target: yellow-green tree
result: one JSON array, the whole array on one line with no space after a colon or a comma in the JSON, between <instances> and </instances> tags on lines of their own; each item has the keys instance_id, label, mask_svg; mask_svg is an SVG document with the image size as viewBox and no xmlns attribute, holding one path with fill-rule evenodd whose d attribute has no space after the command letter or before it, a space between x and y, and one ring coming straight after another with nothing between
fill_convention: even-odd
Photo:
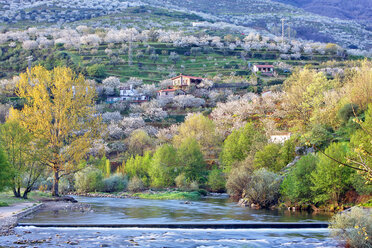
<instances>
[{"instance_id":1,"label":"yellow-green tree","mask_svg":"<svg viewBox=\"0 0 372 248\"><path fill-rule=\"evenodd\" d=\"M186 118L185 122L180 125L178 130L178 134L174 136L173 142L175 147L179 147L185 140L191 137L195 139L200 146L204 155L207 155L213 152L214 149L221 144L221 138L217 134L215 130L215 125L212 120L199 113L190 115Z\"/></svg>"},{"instance_id":2,"label":"yellow-green tree","mask_svg":"<svg viewBox=\"0 0 372 248\"><path fill-rule=\"evenodd\" d=\"M95 112L94 103L95 91L94 87L87 82L82 75L76 75L70 68L62 67L58 67L49 71L41 66L36 66L26 73L22 73L16 90L17 95L25 100L26 102L22 110L10 109L10 119L16 119L28 130L34 135L34 142L41 144L45 147L45 151L40 157L41 161L53 170L54 180L52 195L58 196L58 187L59 179L63 176L74 172L78 170L82 160L86 158L88 152L95 138L99 136L101 125L101 121Z\"/></svg>"},{"instance_id":3,"label":"yellow-green tree","mask_svg":"<svg viewBox=\"0 0 372 248\"><path fill-rule=\"evenodd\" d=\"M294 72L285 82L285 88L286 96L284 100L284 105L287 112L287 118L291 125L301 130L305 129L310 123L310 121L313 111L322 105L324 96L322 93L333 88L337 82L328 80L324 74L320 72L317 72L306 68L303 70Z\"/></svg>"},{"instance_id":4,"label":"yellow-green tree","mask_svg":"<svg viewBox=\"0 0 372 248\"><path fill-rule=\"evenodd\" d=\"M347 76L345 87L345 95L348 103L353 103L358 105L361 110L367 110L368 104L372 103L372 62L365 60L361 62L357 69L352 70Z\"/></svg>"}]
</instances>

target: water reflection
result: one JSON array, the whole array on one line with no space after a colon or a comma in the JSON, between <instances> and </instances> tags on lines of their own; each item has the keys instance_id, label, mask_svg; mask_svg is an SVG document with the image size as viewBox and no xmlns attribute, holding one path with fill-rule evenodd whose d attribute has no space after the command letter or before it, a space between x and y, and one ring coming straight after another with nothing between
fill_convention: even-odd
<instances>
[{"instance_id":1,"label":"water reflection","mask_svg":"<svg viewBox=\"0 0 372 248\"><path fill-rule=\"evenodd\" d=\"M111 224L152 223L169 223L182 222L209 223L213 222L224 223L251 222L286 222L309 221L327 221L330 216L325 214L319 214L315 215L307 212L296 212L272 210L255 210L248 208L243 208L238 206L233 202L226 198L208 198L198 201L193 201L192 204L184 204L184 201L176 200L160 200L126 199L96 198L80 197L75 197L80 202L88 203L92 205L93 212L65 211L41 211L22 220L21 222L34 223L76 223Z\"/></svg>"}]
</instances>

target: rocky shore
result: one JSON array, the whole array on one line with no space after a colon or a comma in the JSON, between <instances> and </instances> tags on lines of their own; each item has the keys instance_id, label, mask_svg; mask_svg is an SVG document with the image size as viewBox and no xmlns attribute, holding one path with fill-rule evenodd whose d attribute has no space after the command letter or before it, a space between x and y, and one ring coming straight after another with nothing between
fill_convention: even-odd
<instances>
[{"instance_id":1,"label":"rocky shore","mask_svg":"<svg viewBox=\"0 0 372 248\"><path fill-rule=\"evenodd\" d=\"M70 192L72 193L68 193L68 195L78 196L89 197L106 198L116 198L125 199L127 198L138 199L140 198L132 195L132 194L125 192L118 194L99 193L84 193Z\"/></svg>"}]
</instances>

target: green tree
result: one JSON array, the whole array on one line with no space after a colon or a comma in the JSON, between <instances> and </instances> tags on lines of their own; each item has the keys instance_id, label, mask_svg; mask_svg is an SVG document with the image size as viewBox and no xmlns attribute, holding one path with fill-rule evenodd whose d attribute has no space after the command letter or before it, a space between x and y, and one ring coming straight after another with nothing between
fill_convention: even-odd
<instances>
[{"instance_id":1,"label":"green tree","mask_svg":"<svg viewBox=\"0 0 372 248\"><path fill-rule=\"evenodd\" d=\"M311 189L314 185L312 181L311 173L315 170L318 160L317 156L311 154L302 157L295 165L292 169L286 176L283 181L281 185L281 192L284 200L289 201L292 203L311 203L314 197L312 189Z\"/></svg>"},{"instance_id":2,"label":"green tree","mask_svg":"<svg viewBox=\"0 0 372 248\"><path fill-rule=\"evenodd\" d=\"M280 151L282 146L279 144L277 144L272 143L267 145L262 149L264 150L258 151L255 155L254 160L254 164L256 168L266 168L272 171L276 172L280 171L283 167L284 166L280 160Z\"/></svg>"},{"instance_id":3,"label":"green tree","mask_svg":"<svg viewBox=\"0 0 372 248\"><path fill-rule=\"evenodd\" d=\"M206 164L202 153L199 145L194 138L190 137L185 139L177 151L178 160L183 172L185 173L186 181L192 183L190 182L196 181L200 183L204 181L206 174Z\"/></svg>"},{"instance_id":4,"label":"green tree","mask_svg":"<svg viewBox=\"0 0 372 248\"><path fill-rule=\"evenodd\" d=\"M86 69L90 77L103 78L106 76L105 66L101 64L95 64L91 66L88 66Z\"/></svg>"},{"instance_id":5,"label":"green tree","mask_svg":"<svg viewBox=\"0 0 372 248\"><path fill-rule=\"evenodd\" d=\"M0 191L1 191L7 186L11 186L11 180L13 172L8 162L5 154L2 148L0 146L0 172L1 170L0 177Z\"/></svg>"},{"instance_id":6,"label":"green tree","mask_svg":"<svg viewBox=\"0 0 372 248\"><path fill-rule=\"evenodd\" d=\"M27 199L27 195L31 190L33 186L42 173L43 168L39 160L39 155L43 153L43 149L39 149L33 140L33 136L23 127L16 121L9 120L0 127L0 141L7 156L9 164L11 167L13 172L12 183L12 189L15 197L21 197L21 188L24 188L23 197Z\"/></svg>"},{"instance_id":7,"label":"green tree","mask_svg":"<svg viewBox=\"0 0 372 248\"><path fill-rule=\"evenodd\" d=\"M145 152L144 156L136 155L138 156L133 157L133 156L128 159L125 164L124 169L126 174L131 178L135 177L136 176L141 179L145 185L147 185L149 181L149 172L151 164L151 158L152 160L151 153L149 152Z\"/></svg>"},{"instance_id":8,"label":"green tree","mask_svg":"<svg viewBox=\"0 0 372 248\"><path fill-rule=\"evenodd\" d=\"M224 142L222 151L220 155L220 159L226 173L231 170L231 166L236 162L243 161L249 154L253 157L255 153L263 147L267 142L265 135L262 129L257 127L252 123L248 123L242 128L238 130L234 130L226 139Z\"/></svg>"},{"instance_id":9,"label":"green tree","mask_svg":"<svg viewBox=\"0 0 372 248\"><path fill-rule=\"evenodd\" d=\"M27 100L22 110L10 109L10 119L19 121L21 125L29 132L33 134L33 141L37 143L39 147L45 147L44 152L39 155L39 159L42 164L47 166L53 171L54 177L54 181L52 193L55 197L59 195L58 184L60 177L73 173L80 169L78 165L83 160L87 159L87 155L94 142L101 135L101 119L96 115L94 97L95 99L95 89L86 81L82 75L76 76L71 69L63 67L56 67L51 72L40 66L36 66L26 73L22 73L17 87L17 95Z\"/></svg>"},{"instance_id":10,"label":"green tree","mask_svg":"<svg viewBox=\"0 0 372 248\"><path fill-rule=\"evenodd\" d=\"M319 94L319 92L324 92L334 87L335 82L327 80L326 76L322 72L318 72L305 68L305 69L296 71L285 81L284 85L286 94L284 99L283 99L287 108L287 118L290 124L301 130L305 130L307 126L310 122L311 117L314 110L323 103L323 94Z\"/></svg>"},{"instance_id":11,"label":"green tree","mask_svg":"<svg viewBox=\"0 0 372 248\"><path fill-rule=\"evenodd\" d=\"M135 131L131 133L130 137L128 139L128 150L131 155L135 155L140 154L138 155L143 155L145 151L151 149L153 145L153 141L151 137L143 130L135 130Z\"/></svg>"},{"instance_id":12,"label":"green tree","mask_svg":"<svg viewBox=\"0 0 372 248\"><path fill-rule=\"evenodd\" d=\"M346 162L346 155L348 151L347 143L333 143L325 150L324 154L319 154L319 162L317 163L316 170L311 173L311 180L313 184L311 188L314 195L314 199L316 203L324 203L328 201L336 203L340 203L342 194L350 187L351 183L351 175L353 171L350 168L341 166L339 163L328 158L331 157L337 160L342 162Z\"/></svg>"},{"instance_id":13,"label":"green tree","mask_svg":"<svg viewBox=\"0 0 372 248\"><path fill-rule=\"evenodd\" d=\"M219 137L215 131L215 125L213 121L201 114L194 114L187 117L187 119L179 126L178 130L178 134L174 136L173 140L173 144L177 147L182 144L184 140L190 137L194 138L200 146L202 150L204 155L209 154L215 147L220 145L221 141Z\"/></svg>"},{"instance_id":14,"label":"green tree","mask_svg":"<svg viewBox=\"0 0 372 248\"><path fill-rule=\"evenodd\" d=\"M177 164L178 166L177 151L173 146L168 144L164 144L158 148L154 154L149 172L151 180L151 185L155 187L168 187L174 185L174 180L178 173Z\"/></svg>"},{"instance_id":15,"label":"green tree","mask_svg":"<svg viewBox=\"0 0 372 248\"><path fill-rule=\"evenodd\" d=\"M222 170L218 169L219 168L214 168L214 169L210 171L208 177L208 181L207 183L210 189L215 192L223 192L225 189L226 180Z\"/></svg>"}]
</instances>

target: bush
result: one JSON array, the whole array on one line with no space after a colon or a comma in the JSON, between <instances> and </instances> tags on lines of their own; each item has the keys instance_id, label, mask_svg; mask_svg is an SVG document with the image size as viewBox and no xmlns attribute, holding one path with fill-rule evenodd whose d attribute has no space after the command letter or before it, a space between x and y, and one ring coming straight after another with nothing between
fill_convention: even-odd
<instances>
[{"instance_id":1,"label":"bush","mask_svg":"<svg viewBox=\"0 0 372 248\"><path fill-rule=\"evenodd\" d=\"M246 188L250 181L250 177L252 170L249 168L242 166L240 166L240 167L232 169L232 170L229 175L226 184L226 188L229 195L234 198L241 198Z\"/></svg>"},{"instance_id":2,"label":"bush","mask_svg":"<svg viewBox=\"0 0 372 248\"><path fill-rule=\"evenodd\" d=\"M103 176L102 171L96 168L92 167L86 167L86 168L82 170L75 174L75 186L77 191L81 193L84 193L96 191L100 191L102 188L102 184Z\"/></svg>"},{"instance_id":3,"label":"bush","mask_svg":"<svg viewBox=\"0 0 372 248\"><path fill-rule=\"evenodd\" d=\"M344 123L347 123L349 120L351 118L358 114L358 105L351 103L347 103L339 110L338 115L339 119Z\"/></svg>"},{"instance_id":4,"label":"bush","mask_svg":"<svg viewBox=\"0 0 372 248\"><path fill-rule=\"evenodd\" d=\"M142 180L136 176L134 176L134 177L130 179L128 186L128 190L131 192L139 192L143 190L144 188L144 186Z\"/></svg>"},{"instance_id":5,"label":"bush","mask_svg":"<svg viewBox=\"0 0 372 248\"><path fill-rule=\"evenodd\" d=\"M349 211L340 213L333 216L330 222L331 235L340 239L346 242L346 247L372 247L372 216L371 211L366 209L364 210L358 207L352 207Z\"/></svg>"},{"instance_id":6,"label":"bush","mask_svg":"<svg viewBox=\"0 0 372 248\"><path fill-rule=\"evenodd\" d=\"M119 173L118 173L116 174L115 174L110 177L103 180L103 191L106 192L110 192L108 193L115 192L124 191L127 187L128 186L128 182L127 177Z\"/></svg>"},{"instance_id":7,"label":"bush","mask_svg":"<svg viewBox=\"0 0 372 248\"><path fill-rule=\"evenodd\" d=\"M208 181L207 183L210 189L215 192L222 192L225 190L225 186L226 182L224 175L220 169L216 168L211 171L210 172L208 176Z\"/></svg>"},{"instance_id":8,"label":"bush","mask_svg":"<svg viewBox=\"0 0 372 248\"><path fill-rule=\"evenodd\" d=\"M175 180L176 186L181 189L184 189L188 187L186 186L188 186L186 181L186 177L184 173L182 173L176 177Z\"/></svg>"},{"instance_id":9,"label":"bush","mask_svg":"<svg viewBox=\"0 0 372 248\"><path fill-rule=\"evenodd\" d=\"M59 191L63 194L65 194L69 192L73 191L74 187L73 188L72 178L68 176L64 176L66 177L62 177L59 182Z\"/></svg>"},{"instance_id":10,"label":"bush","mask_svg":"<svg viewBox=\"0 0 372 248\"><path fill-rule=\"evenodd\" d=\"M268 171L264 168L254 171L250 179L250 183L247 187L245 197L250 203L257 204L263 208L268 208L276 204L277 204L280 195L279 192L281 182L280 177L276 173Z\"/></svg>"},{"instance_id":11,"label":"bush","mask_svg":"<svg viewBox=\"0 0 372 248\"><path fill-rule=\"evenodd\" d=\"M199 190L199 185L197 181L192 181L189 186L189 189L194 191Z\"/></svg>"}]
</instances>

